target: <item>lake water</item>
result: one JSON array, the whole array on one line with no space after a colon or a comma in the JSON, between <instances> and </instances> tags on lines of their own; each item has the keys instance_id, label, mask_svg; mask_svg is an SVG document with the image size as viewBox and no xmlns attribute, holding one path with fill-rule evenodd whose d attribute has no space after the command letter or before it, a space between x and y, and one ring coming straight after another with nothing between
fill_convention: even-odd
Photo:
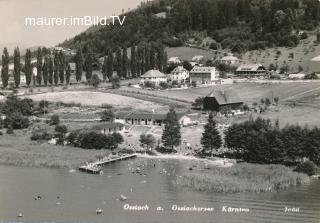
<instances>
[{"instance_id":1,"label":"lake water","mask_svg":"<svg viewBox=\"0 0 320 223\"><path fill-rule=\"evenodd\" d=\"M320 180L313 180L308 184L293 188L285 191L259 194L251 193L225 194L196 192L186 188L177 187L174 181L175 177L181 173L182 169L190 166L189 161L167 160L155 160L138 158L111 164L104 166L104 175L94 175L83 173L77 171L72 173L65 169L27 168L6 166L0 166L0 221L45 222L63 222L148 223L168 222L173 223L250 222L320 222ZM173 205L182 206L192 206L214 208L214 212L197 212L175 211L171 210ZM124 210L124 204L135 205L148 205L149 211L136 211ZM238 208L249 209L249 212L233 213L227 213L222 211L223 206ZM133 174L130 169L132 167L136 168L138 164L145 175ZM299 208L299 213L285 213L285 207L292 207ZM120 193L129 198L125 201L119 200ZM100 215L96 214L96 208L101 208L104 212ZM39 194L43 199L37 200L33 199ZM24 215L21 219L17 217L19 211Z\"/></svg>"}]
</instances>

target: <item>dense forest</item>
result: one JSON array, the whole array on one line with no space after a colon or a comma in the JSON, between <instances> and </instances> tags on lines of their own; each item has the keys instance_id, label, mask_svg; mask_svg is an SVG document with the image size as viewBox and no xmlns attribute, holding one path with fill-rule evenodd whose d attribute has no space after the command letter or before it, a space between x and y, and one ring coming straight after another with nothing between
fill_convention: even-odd
<instances>
[{"instance_id":1,"label":"dense forest","mask_svg":"<svg viewBox=\"0 0 320 223\"><path fill-rule=\"evenodd\" d=\"M157 42L165 45L171 47L184 45L189 39L194 37L194 33L200 33L206 37L210 37L216 41L216 47L227 48L235 52L242 53L248 50L259 49L275 46L285 46L292 47L296 46L301 38L300 30L313 31L317 28L320 14L320 4L318 0L160 0L141 4L137 9L124 13L126 17L124 25L106 26L84 32L61 44L63 46L72 48L85 47L90 49L94 52L106 55L108 48L114 49L125 46L130 47L141 43L152 42ZM166 16L157 16L158 12Z\"/></svg>"}]
</instances>

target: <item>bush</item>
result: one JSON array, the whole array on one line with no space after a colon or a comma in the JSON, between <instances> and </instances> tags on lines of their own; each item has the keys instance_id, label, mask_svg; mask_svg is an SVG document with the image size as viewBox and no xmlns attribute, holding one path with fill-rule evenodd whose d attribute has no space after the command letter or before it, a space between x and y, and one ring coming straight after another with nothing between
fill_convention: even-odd
<instances>
[{"instance_id":1,"label":"bush","mask_svg":"<svg viewBox=\"0 0 320 223\"><path fill-rule=\"evenodd\" d=\"M35 141L46 140L50 140L52 137L51 133L50 135L46 130L39 130L34 132L33 132L30 138L31 140Z\"/></svg>"},{"instance_id":2,"label":"bush","mask_svg":"<svg viewBox=\"0 0 320 223\"><path fill-rule=\"evenodd\" d=\"M168 83L166 82L160 82L159 85L162 89L167 89L168 87Z\"/></svg>"},{"instance_id":3,"label":"bush","mask_svg":"<svg viewBox=\"0 0 320 223\"><path fill-rule=\"evenodd\" d=\"M49 125L56 125L60 123L60 120L59 115L55 114L53 115L52 115L49 123L51 124Z\"/></svg>"},{"instance_id":4,"label":"bush","mask_svg":"<svg viewBox=\"0 0 320 223\"><path fill-rule=\"evenodd\" d=\"M302 163L298 164L294 171L304 173L310 176L313 175L315 175L317 170L317 166L311 161L306 161Z\"/></svg>"},{"instance_id":5,"label":"bush","mask_svg":"<svg viewBox=\"0 0 320 223\"><path fill-rule=\"evenodd\" d=\"M63 134L63 135L67 133L68 131L67 127L64 125L56 125L55 130L57 132Z\"/></svg>"},{"instance_id":6,"label":"bush","mask_svg":"<svg viewBox=\"0 0 320 223\"><path fill-rule=\"evenodd\" d=\"M5 122L4 120L5 127L9 128L9 126L13 128L14 129L23 129L28 127L29 125L29 120L28 118L23 116L20 112L14 112L6 117Z\"/></svg>"},{"instance_id":7,"label":"bush","mask_svg":"<svg viewBox=\"0 0 320 223\"><path fill-rule=\"evenodd\" d=\"M123 142L123 138L120 134L116 133L111 134L107 135L93 131L89 132L74 131L69 134L67 138L67 142L72 145L86 149L109 149L113 150L113 149L117 148L118 144L122 143Z\"/></svg>"},{"instance_id":8,"label":"bush","mask_svg":"<svg viewBox=\"0 0 320 223\"><path fill-rule=\"evenodd\" d=\"M155 84L154 83L149 81L145 81L144 86L144 87L149 88L155 88Z\"/></svg>"},{"instance_id":9,"label":"bush","mask_svg":"<svg viewBox=\"0 0 320 223\"><path fill-rule=\"evenodd\" d=\"M0 131L0 136L3 135L2 131Z\"/></svg>"},{"instance_id":10,"label":"bush","mask_svg":"<svg viewBox=\"0 0 320 223\"><path fill-rule=\"evenodd\" d=\"M192 88L193 87L197 87L197 82L193 80L191 83Z\"/></svg>"},{"instance_id":11,"label":"bush","mask_svg":"<svg viewBox=\"0 0 320 223\"><path fill-rule=\"evenodd\" d=\"M112 110L108 109L110 110L106 110L101 113L100 118L102 122L113 122L115 117L114 112L113 114Z\"/></svg>"},{"instance_id":12,"label":"bush","mask_svg":"<svg viewBox=\"0 0 320 223\"><path fill-rule=\"evenodd\" d=\"M178 152L174 149L168 148L161 146L157 146L156 149L157 152L162 153L169 154L173 153L177 153Z\"/></svg>"}]
</instances>

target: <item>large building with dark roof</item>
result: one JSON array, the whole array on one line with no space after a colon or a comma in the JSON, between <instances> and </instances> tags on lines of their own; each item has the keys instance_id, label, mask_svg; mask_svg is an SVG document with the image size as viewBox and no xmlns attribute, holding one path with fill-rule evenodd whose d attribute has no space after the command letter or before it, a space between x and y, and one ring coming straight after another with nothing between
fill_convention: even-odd
<instances>
[{"instance_id":1,"label":"large building with dark roof","mask_svg":"<svg viewBox=\"0 0 320 223\"><path fill-rule=\"evenodd\" d=\"M208 95L204 98L203 105L204 110L220 112L222 112L240 109L243 104L243 102L240 98L234 91L230 90L223 90L225 91L218 90L214 90Z\"/></svg>"}]
</instances>

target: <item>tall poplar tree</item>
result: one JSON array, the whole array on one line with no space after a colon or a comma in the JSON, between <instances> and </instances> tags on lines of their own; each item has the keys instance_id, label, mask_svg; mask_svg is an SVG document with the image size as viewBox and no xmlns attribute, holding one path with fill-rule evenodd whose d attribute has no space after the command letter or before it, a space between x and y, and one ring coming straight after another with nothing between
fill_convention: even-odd
<instances>
[{"instance_id":1,"label":"tall poplar tree","mask_svg":"<svg viewBox=\"0 0 320 223\"><path fill-rule=\"evenodd\" d=\"M48 81L52 86L53 82L54 66L53 62L53 59L50 55L48 62Z\"/></svg>"},{"instance_id":2,"label":"tall poplar tree","mask_svg":"<svg viewBox=\"0 0 320 223\"><path fill-rule=\"evenodd\" d=\"M157 60L156 58L157 64L157 68L162 72L164 69L163 70L164 66L163 68L164 56L165 56L164 53L164 47L161 43L160 45L157 49Z\"/></svg>"},{"instance_id":3,"label":"tall poplar tree","mask_svg":"<svg viewBox=\"0 0 320 223\"><path fill-rule=\"evenodd\" d=\"M59 53L59 79L61 84L65 83L64 82L65 74L64 75L65 71L66 65L65 66L66 62L65 56L61 50Z\"/></svg>"},{"instance_id":4,"label":"tall poplar tree","mask_svg":"<svg viewBox=\"0 0 320 223\"><path fill-rule=\"evenodd\" d=\"M137 47L133 46L131 48L131 62L130 60L131 64L130 66L131 70L131 73L132 77L136 77L137 75L137 61L136 48Z\"/></svg>"},{"instance_id":5,"label":"tall poplar tree","mask_svg":"<svg viewBox=\"0 0 320 223\"><path fill-rule=\"evenodd\" d=\"M217 129L216 123L213 117L212 113L211 112L208 119L208 123L204 126L204 131L202 135L201 142L202 146L206 149L209 149L211 153L211 157L213 155L213 151L219 149L222 145L222 139L220 134L218 130Z\"/></svg>"},{"instance_id":6,"label":"tall poplar tree","mask_svg":"<svg viewBox=\"0 0 320 223\"><path fill-rule=\"evenodd\" d=\"M165 127L163 131L162 138L162 142L164 146L169 147L170 147L172 151L176 145L177 146L181 144L181 138L180 125L178 119L178 117L173 107L172 106L167 114L165 121Z\"/></svg>"},{"instance_id":7,"label":"tall poplar tree","mask_svg":"<svg viewBox=\"0 0 320 223\"><path fill-rule=\"evenodd\" d=\"M122 51L122 76L125 78L127 78L128 74L128 63L127 48L126 46L123 46Z\"/></svg>"},{"instance_id":8,"label":"tall poplar tree","mask_svg":"<svg viewBox=\"0 0 320 223\"><path fill-rule=\"evenodd\" d=\"M89 81L90 81L90 80L92 76L93 64L93 59L92 54L93 53L89 52L86 54L85 65L85 70L86 80Z\"/></svg>"},{"instance_id":9,"label":"tall poplar tree","mask_svg":"<svg viewBox=\"0 0 320 223\"><path fill-rule=\"evenodd\" d=\"M69 85L70 81L71 71L70 64L67 65L66 74L66 84Z\"/></svg>"},{"instance_id":10,"label":"tall poplar tree","mask_svg":"<svg viewBox=\"0 0 320 223\"><path fill-rule=\"evenodd\" d=\"M37 51L37 59L36 66L37 72L36 81L38 85L41 85L42 81L42 64L43 66L42 61L42 51L40 47L39 47Z\"/></svg>"},{"instance_id":11,"label":"tall poplar tree","mask_svg":"<svg viewBox=\"0 0 320 223\"><path fill-rule=\"evenodd\" d=\"M25 67L26 83L29 88L32 80L32 70L31 57L31 53L30 49L28 49L26 50L25 61Z\"/></svg>"},{"instance_id":12,"label":"tall poplar tree","mask_svg":"<svg viewBox=\"0 0 320 223\"><path fill-rule=\"evenodd\" d=\"M104 56L104 59L102 67L103 81L104 82L106 81L108 74L107 76L108 69L108 65L107 58L108 57Z\"/></svg>"},{"instance_id":13,"label":"tall poplar tree","mask_svg":"<svg viewBox=\"0 0 320 223\"><path fill-rule=\"evenodd\" d=\"M145 66L144 70L147 71L151 69L150 66L150 48L148 44L145 45L144 60L145 64L143 65Z\"/></svg>"},{"instance_id":14,"label":"tall poplar tree","mask_svg":"<svg viewBox=\"0 0 320 223\"><path fill-rule=\"evenodd\" d=\"M122 61L121 48L119 47L117 47L116 52L116 67L117 75L120 79L122 76Z\"/></svg>"},{"instance_id":15,"label":"tall poplar tree","mask_svg":"<svg viewBox=\"0 0 320 223\"><path fill-rule=\"evenodd\" d=\"M48 80L49 64L49 58L47 54L44 59L43 68L42 66L43 81L45 86L47 86Z\"/></svg>"},{"instance_id":16,"label":"tall poplar tree","mask_svg":"<svg viewBox=\"0 0 320 223\"><path fill-rule=\"evenodd\" d=\"M108 51L107 66L107 76L109 80L110 82L111 80L111 78L113 74L113 67L114 61L113 52L111 48L109 48Z\"/></svg>"},{"instance_id":17,"label":"tall poplar tree","mask_svg":"<svg viewBox=\"0 0 320 223\"><path fill-rule=\"evenodd\" d=\"M149 57L150 57L149 61L150 61L149 69L154 69L156 68L156 64L155 59L156 61L155 55L156 51L155 53L155 47L154 43L151 43L150 46L150 53Z\"/></svg>"},{"instance_id":18,"label":"tall poplar tree","mask_svg":"<svg viewBox=\"0 0 320 223\"><path fill-rule=\"evenodd\" d=\"M14 74L13 72L15 85L17 87L19 87L20 83L20 75L21 69L20 56L20 52L18 46L14 51Z\"/></svg>"},{"instance_id":19,"label":"tall poplar tree","mask_svg":"<svg viewBox=\"0 0 320 223\"><path fill-rule=\"evenodd\" d=\"M54 54L54 69L53 80L55 85L57 85L59 80L59 72L60 64L59 55L57 51L55 51Z\"/></svg>"},{"instance_id":20,"label":"tall poplar tree","mask_svg":"<svg viewBox=\"0 0 320 223\"><path fill-rule=\"evenodd\" d=\"M4 47L2 58L2 65L1 76L3 87L4 88L6 88L8 86L9 74L9 54L6 47L5 49Z\"/></svg>"},{"instance_id":21,"label":"tall poplar tree","mask_svg":"<svg viewBox=\"0 0 320 223\"><path fill-rule=\"evenodd\" d=\"M80 48L78 48L75 58L76 66L76 80L77 82L81 81L82 78L83 68L84 59L83 58L82 49Z\"/></svg>"}]
</instances>

